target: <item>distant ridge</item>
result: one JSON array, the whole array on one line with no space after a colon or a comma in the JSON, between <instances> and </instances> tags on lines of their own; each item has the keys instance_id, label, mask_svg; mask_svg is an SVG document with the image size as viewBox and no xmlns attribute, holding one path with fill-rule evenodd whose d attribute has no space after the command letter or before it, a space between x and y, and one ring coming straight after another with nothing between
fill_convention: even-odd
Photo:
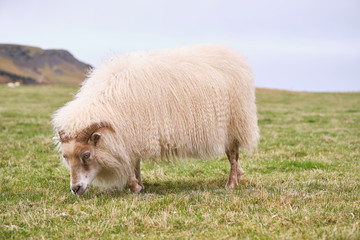
<instances>
[{"instance_id":1,"label":"distant ridge","mask_svg":"<svg viewBox=\"0 0 360 240\"><path fill-rule=\"evenodd\" d=\"M85 79L85 74L92 66L78 60L69 52L65 50L58 50L52 49L46 50L36 47L20 45L6 44L0 44L0 83L16 82L18 81L24 84L35 84L58 85L77 85Z\"/></svg>"}]
</instances>

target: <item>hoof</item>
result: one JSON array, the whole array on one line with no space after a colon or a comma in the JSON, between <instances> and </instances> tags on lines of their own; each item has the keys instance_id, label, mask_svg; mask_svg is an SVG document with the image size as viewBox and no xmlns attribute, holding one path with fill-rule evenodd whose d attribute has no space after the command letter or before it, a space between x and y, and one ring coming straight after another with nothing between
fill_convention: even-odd
<instances>
[{"instance_id":1,"label":"hoof","mask_svg":"<svg viewBox=\"0 0 360 240\"><path fill-rule=\"evenodd\" d=\"M128 185L131 191L135 193L140 193L142 191L143 187L139 184L138 180L134 177L130 177L128 180Z\"/></svg>"},{"instance_id":2,"label":"hoof","mask_svg":"<svg viewBox=\"0 0 360 240\"><path fill-rule=\"evenodd\" d=\"M134 185L130 186L130 190L135 193L140 193L144 190L143 189L139 184Z\"/></svg>"},{"instance_id":3,"label":"hoof","mask_svg":"<svg viewBox=\"0 0 360 240\"><path fill-rule=\"evenodd\" d=\"M237 181L232 181L230 182L228 181L225 187L227 189L232 189L238 186L238 185Z\"/></svg>"}]
</instances>

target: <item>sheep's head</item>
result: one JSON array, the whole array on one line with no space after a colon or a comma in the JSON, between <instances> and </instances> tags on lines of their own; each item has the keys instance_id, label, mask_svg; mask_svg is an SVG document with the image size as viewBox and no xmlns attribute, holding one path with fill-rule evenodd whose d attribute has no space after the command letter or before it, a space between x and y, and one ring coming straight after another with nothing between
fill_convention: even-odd
<instances>
[{"instance_id":1,"label":"sheep's head","mask_svg":"<svg viewBox=\"0 0 360 240\"><path fill-rule=\"evenodd\" d=\"M61 143L61 147L64 160L70 169L71 177L70 187L72 192L77 195L81 195L85 192L87 188L101 170L101 166L99 164L97 160L97 151L101 140L101 136L102 132L107 131L114 131L110 123L105 122L101 122L99 123L95 123L84 129L74 138L67 137L64 131L59 131L59 135Z\"/></svg>"}]
</instances>

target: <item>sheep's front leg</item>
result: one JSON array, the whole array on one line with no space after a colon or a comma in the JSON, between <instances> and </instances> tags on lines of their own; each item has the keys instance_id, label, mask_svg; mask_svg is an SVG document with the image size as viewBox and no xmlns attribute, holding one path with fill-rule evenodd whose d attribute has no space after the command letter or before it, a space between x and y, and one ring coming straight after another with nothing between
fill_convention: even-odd
<instances>
[{"instance_id":1,"label":"sheep's front leg","mask_svg":"<svg viewBox=\"0 0 360 240\"><path fill-rule=\"evenodd\" d=\"M135 167L135 174L137 181L138 179L138 184L140 185L142 189L139 191L142 192L144 191L144 186L142 182L141 175L140 164L140 160L138 160Z\"/></svg>"},{"instance_id":2,"label":"sheep's front leg","mask_svg":"<svg viewBox=\"0 0 360 240\"><path fill-rule=\"evenodd\" d=\"M243 174L243 171L238 162L239 154L239 149L237 145L235 143L230 149L226 150L226 154L228 158L230 165L230 173L227 184L226 183L226 188L230 188L231 189L237 186L238 184L238 179L240 179L242 174Z\"/></svg>"},{"instance_id":3,"label":"sheep's front leg","mask_svg":"<svg viewBox=\"0 0 360 240\"><path fill-rule=\"evenodd\" d=\"M127 183L131 191L135 193L140 193L142 189L142 188L137 179L134 173L133 175L129 176L128 181Z\"/></svg>"},{"instance_id":4,"label":"sheep's front leg","mask_svg":"<svg viewBox=\"0 0 360 240\"><path fill-rule=\"evenodd\" d=\"M140 165L140 160L137 160L135 167L134 172L129 176L128 181L127 183L131 191L137 193L143 192L144 188L141 178Z\"/></svg>"}]
</instances>

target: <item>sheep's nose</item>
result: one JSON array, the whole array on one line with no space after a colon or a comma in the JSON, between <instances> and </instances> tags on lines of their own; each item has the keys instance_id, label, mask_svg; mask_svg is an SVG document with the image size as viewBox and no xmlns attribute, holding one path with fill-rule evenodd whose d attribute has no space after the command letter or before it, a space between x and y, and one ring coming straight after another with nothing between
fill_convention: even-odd
<instances>
[{"instance_id":1,"label":"sheep's nose","mask_svg":"<svg viewBox=\"0 0 360 240\"><path fill-rule=\"evenodd\" d=\"M72 185L71 190L74 194L79 195L80 195L85 191L82 191L82 184L74 184L76 185Z\"/></svg>"}]
</instances>

